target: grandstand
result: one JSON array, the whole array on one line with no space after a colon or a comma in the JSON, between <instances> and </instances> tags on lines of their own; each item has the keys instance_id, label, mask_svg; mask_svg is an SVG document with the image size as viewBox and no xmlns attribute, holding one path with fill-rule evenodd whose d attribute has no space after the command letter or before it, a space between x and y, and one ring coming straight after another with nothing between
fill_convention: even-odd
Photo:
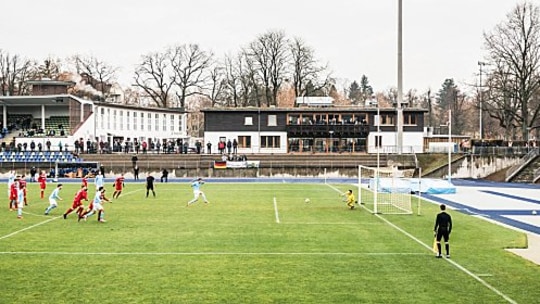
<instances>
[{"instance_id":1,"label":"grandstand","mask_svg":"<svg viewBox=\"0 0 540 304\"><path fill-rule=\"evenodd\" d=\"M30 163L53 162L75 162L79 161L79 158L75 156L70 152L62 151L63 152L57 151L33 152L27 151L23 152L9 151L0 151L0 162L19 162Z\"/></svg>"}]
</instances>

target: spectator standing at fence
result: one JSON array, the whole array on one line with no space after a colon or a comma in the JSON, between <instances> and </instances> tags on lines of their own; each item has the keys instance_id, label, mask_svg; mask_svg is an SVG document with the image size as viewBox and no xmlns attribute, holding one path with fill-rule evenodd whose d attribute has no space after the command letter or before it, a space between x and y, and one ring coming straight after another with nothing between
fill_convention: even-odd
<instances>
[{"instance_id":1,"label":"spectator standing at fence","mask_svg":"<svg viewBox=\"0 0 540 304\"><path fill-rule=\"evenodd\" d=\"M160 179L163 184L164 180L166 182L168 182L168 177L169 171L168 173L167 169L163 169L162 171L162 175Z\"/></svg>"},{"instance_id":2,"label":"spectator standing at fence","mask_svg":"<svg viewBox=\"0 0 540 304\"><path fill-rule=\"evenodd\" d=\"M211 149L212 145L210 141L209 141L206 146L207 146L207 154L211 154Z\"/></svg>"},{"instance_id":3,"label":"spectator standing at fence","mask_svg":"<svg viewBox=\"0 0 540 304\"><path fill-rule=\"evenodd\" d=\"M147 143L148 142L144 141L142 143L142 153L145 154L147 153L147 149L148 145L147 147Z\"/></svg>"},{"instance_id":4,"label":"spectator standing at fence","mask_svg":"<svg viewBox=\"0 0 540 304\"><path fill-rule=\"evenodd\" d=\"M135 165L133 169L134 171L134 180L137 180L135 181L139 180L139 169L138 165Z\"/></svg>"},{"instance_id":5,"label":"spectator standing at fence","mask_svg":"<svg viewBox=\"0 0 540 304\"><path fill-rule=\"evenodd\" d=\"M238 144L237 139L234 139L232 144L233 148L233 154L237 154L237 152Z\"/></svg>"},{"instance_id":6,"label":"spectator standing at fence","mask_svg":"<svg viewBox=\"0 0 540 304\"><path fill-rule=\"evenodd\" d=\"M227 154L231 154L232 148L232 143L230 139L227 142L226 146L227 148Z\"/></svg>"},{"instance_id":7,"label":"spectator standing at fence","mask_svg":"<svg viewBox=\"0 0 540 304\"><path fill-rule=\"evenodd\" d=\"M161 151L161 142L158 140L156 144L156 150L159 155Z\"/></svg>"}]
</instances>

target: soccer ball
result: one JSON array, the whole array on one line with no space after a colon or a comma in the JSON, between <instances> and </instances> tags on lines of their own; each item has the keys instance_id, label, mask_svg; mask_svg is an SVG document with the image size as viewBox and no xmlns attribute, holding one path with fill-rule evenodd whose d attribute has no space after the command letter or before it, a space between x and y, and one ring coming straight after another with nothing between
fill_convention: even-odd
<instances>
[{"instance_id":1,"label":"soccer ball","mask_svg":"<svg viewBox=\"0 0 540 304\"><path fill-rule=\"evenodd\" d=\"M533 210L532 213L532 215L537 215L537 211L535 210Z\"/></svg>"},{"instance_id":2,"label":"soccer ball","mask_svg":"<svg viewBox=\"0 0 540 304\"><path fill-rule=\"evenodd\" d=\"M310 203L310 199L309 198L305 198L304 202L306 203Z\"/></svg>"}]
</instances>

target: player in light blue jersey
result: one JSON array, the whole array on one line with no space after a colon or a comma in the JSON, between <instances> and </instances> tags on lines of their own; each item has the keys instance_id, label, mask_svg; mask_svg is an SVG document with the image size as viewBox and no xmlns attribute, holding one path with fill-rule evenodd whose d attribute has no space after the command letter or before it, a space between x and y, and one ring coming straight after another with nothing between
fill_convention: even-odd
<instances>
[{"instance_id":1,"label":"player in light blue jersey","mask_svg":"<svg viewBox=\"0 0 540 304\"><path fill-rule=\"evenodd\" d=\"M95 180L94 182L97 190L98 189L104 186L104 177L101 173L97 173L99 174L95 176Z\"/></svg>"},{"instance_id":2,"label":"player in light blue jersey","mask_svg":"<svg viewBox=\"0 0 540 304\"><path fill-rule=\"evenodd\" d=\"M62 184L58 184L57 186L50 195L49 198L49 205L46 209L44 214L47 215L55 208L58 206L57 200L62 200L62 199L59 195L60 191L62 188Z\"/></svg>"},{"instance_id":3,"label":"player in light blue jersey","mask_svg":"<svg viewBox=\"0 0 540 304\"><path fill-rule=\"evenodd\" d=\"M191 186L193 190L194 198L186 204L188 206L198 201L198 200L201 195L205 203L209 203L203 191L200 190L201 186L205 183L202 178L198 178L198 179L193 181L191 184Z\"/></svg>"},{"instance_id":4,"label":"player in light blue jersey","mask_svg":"<svg viewBox=\"0 0 540 304\"><path fill-rule=\"evenodd\" d=\"M11 187L15 180L15 175L13 171L10 171L8 178L8 183L7 181L8 187L7 191L8 195L8 199L10 197L11 189Z\"/></svg>"}]
</instances>

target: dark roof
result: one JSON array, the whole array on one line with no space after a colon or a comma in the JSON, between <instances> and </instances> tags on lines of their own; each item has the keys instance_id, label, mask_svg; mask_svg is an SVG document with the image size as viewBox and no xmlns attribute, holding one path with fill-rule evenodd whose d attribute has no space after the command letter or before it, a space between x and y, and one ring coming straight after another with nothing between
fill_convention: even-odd
<instances>
[{"instance_id":1,"label":"dark roof","mask_svg":"<svg viewBox=\"0 0 540 304\"><path fill-rule=\"evenodd\" d=\"M83 104L90 104L93 102L86 100L82 99L72 95L64 94L57 95L46 95L24 96L0 96L0 105L26 106L41 105L61 105L65 104L67 107L67 102L70 99L75 100Z\"/></svg>"},{"instance_id":2,"label":"dark roof","mask_svg":"<svg viewBox=\"0 0 540 304\"><path fill-rule=\"evenodd\" d=\"M153 111L169 113L175 113L177 114L182 113L186 113L186 111L182 108L170 108L150 107L146 107L134 105L128 105L115 103L96 101L92 102L98 106L104 106L113 108L130 109L136 110Z\"/></svg>"},{"instance_id":3,"label":"dark roof","mask_svg":"<svg viewBox=\"0 0 540 304\"><path fill-rule=\"evenodd\" d=\"M75 82L71 81L65 81L46 79L40 79L38 80L31 80L25 81L29 84L34 85L45 85L54 86L52 85L59 86L71 86L76 84Z\"/></svg>"}]
</instances>

